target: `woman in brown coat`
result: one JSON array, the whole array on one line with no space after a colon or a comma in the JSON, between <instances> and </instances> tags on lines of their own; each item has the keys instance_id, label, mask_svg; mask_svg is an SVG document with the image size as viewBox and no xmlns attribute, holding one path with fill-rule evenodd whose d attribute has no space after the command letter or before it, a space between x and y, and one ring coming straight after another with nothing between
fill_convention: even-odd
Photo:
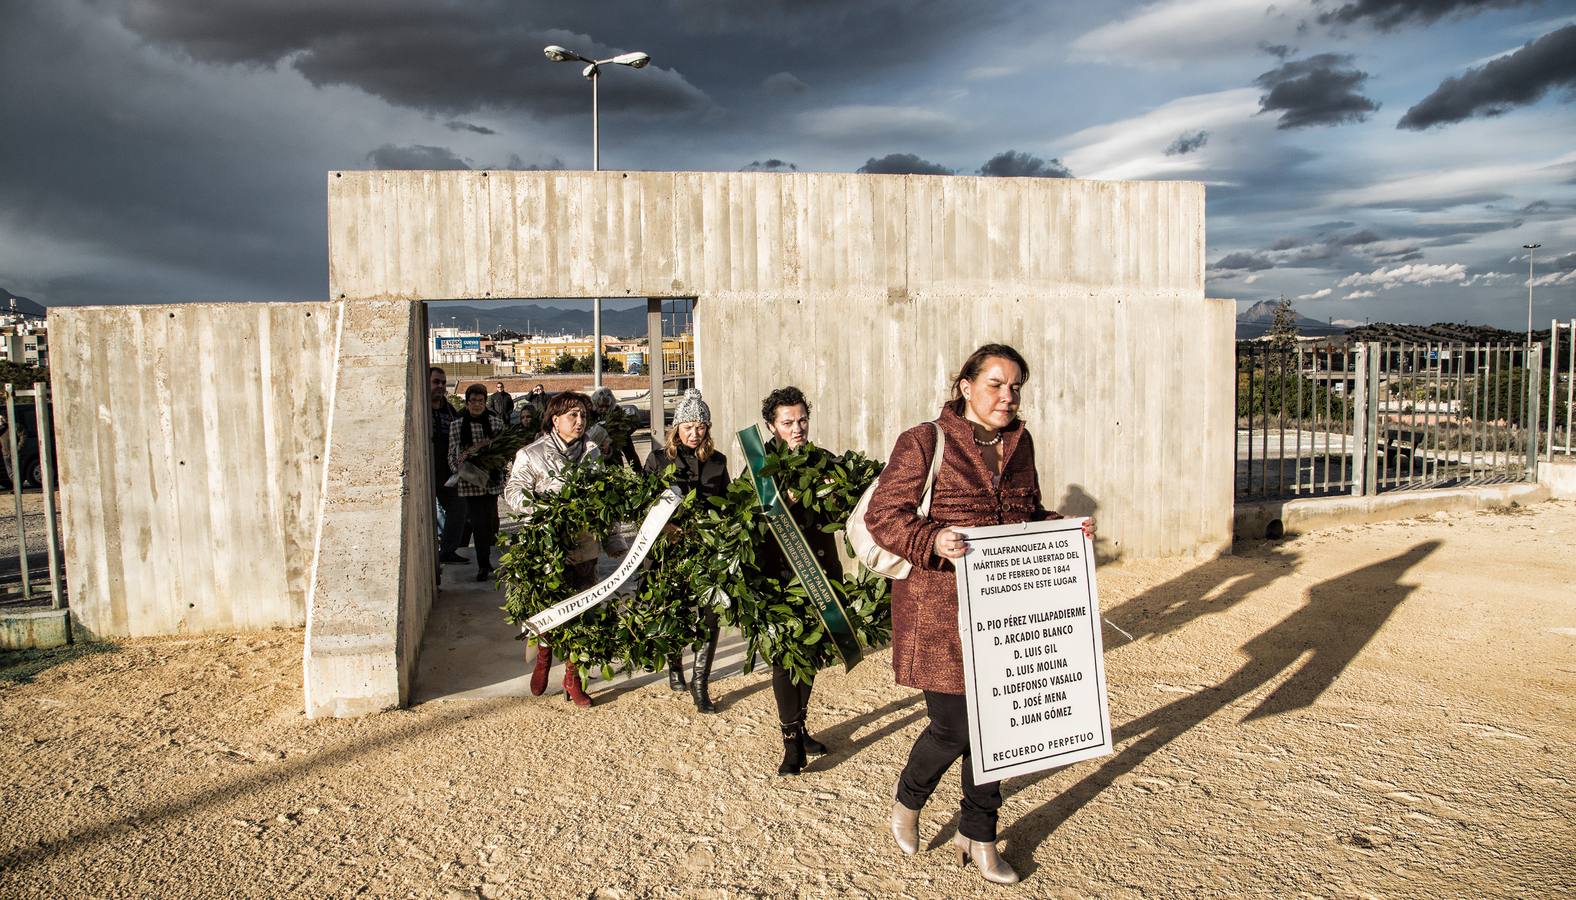
<instances>
[{"instance_id":1,"label":"woman in brown coat","mask_svg":"<svg viewBox=\"0 0 1576 900\"><path fill-rule=\"evenodd\" d=\"M999 782L973 783L953 561L968 551L958 528L1061 518L1042 507L1032 439L1017 416L1021 389L1030 372L1020 353L1006 345L988 344L973 352L952 382L952 396L937 419L946 445L926 518L917 515L936 442L936 430L928 423L906 430L897 440L864 519L875 542L913 563L911 575L892 584L893 665L896 682L923 691L930 721L913 746L897 787L891 826L898 845L907 855L917 851L919 812L953 762L961 760L963 793L960 828L954 843L965 861L972 858L987 881L1014 883L1018 875L1000 858L995 844L997 816L1002 800ZM1084 530L1093 534L1092 520Z\"/></svg>"}]
</instances>

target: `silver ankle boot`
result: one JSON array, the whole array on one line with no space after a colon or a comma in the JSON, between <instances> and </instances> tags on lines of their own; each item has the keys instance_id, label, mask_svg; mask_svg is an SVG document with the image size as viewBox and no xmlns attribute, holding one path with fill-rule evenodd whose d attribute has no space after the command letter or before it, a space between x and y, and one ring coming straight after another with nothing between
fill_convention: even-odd
<instances>
[{"instance_id":1,"label":"silver ankle boot","mask_svg":"<svg viewBox=\"0 0 1576 900\"><path fill-rule=\"evenodd\" d=\"M958 853L960 865L965 865L972 859L976 867L987 881L999 884L1011 884L1019 882L1018 874L1000 857L995 841L987 842L969 840L960 833L955 836L952 843Z\"/></svg>"},{"instance_id":2,"label":"silver ankle boot","mask_svg":"<svg viewBox=\"0 0 1576 900\"><path fill-rule=\"evenodd\" d=\"M918 829L919 811L909 809L899 801L894 801L891 812L891 831L899 849L906 855L912 855L917 852L919 840Z\"/></svg>"}]
</instances>

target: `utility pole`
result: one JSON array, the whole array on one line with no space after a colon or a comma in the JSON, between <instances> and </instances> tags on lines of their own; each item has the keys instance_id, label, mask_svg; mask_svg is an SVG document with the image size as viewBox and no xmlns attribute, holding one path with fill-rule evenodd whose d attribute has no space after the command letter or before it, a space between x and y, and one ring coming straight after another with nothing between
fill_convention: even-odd
<instances>
[{"instance_id":1,"label":"utility pole","mask_svg":"<svg viewBox=\"0 0 1576 900\"><path fill-rule=\"evenodd\" d=\"M1540 243L1523 244L1523 248L1528 250L1528 268L1527 290L1528 294L1527 323L1525 345L1530 348L1531 342L1532 320L1533 276L1533 252L1542 246Z\"/></svg>"}]
</instances>

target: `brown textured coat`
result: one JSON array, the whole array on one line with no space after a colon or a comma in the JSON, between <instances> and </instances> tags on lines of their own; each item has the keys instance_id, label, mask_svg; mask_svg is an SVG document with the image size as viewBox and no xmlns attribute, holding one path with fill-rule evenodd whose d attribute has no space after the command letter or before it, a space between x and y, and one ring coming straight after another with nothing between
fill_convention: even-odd
<instances>
[{"instance_id":1,"label":"brown textured coat","mask_svg":"<svg viewBox=\"0 0 1576 900\"><path fill-rule=\"evenodd\" d=\"M934 450L935 431L928 423L906 430L897 440L866 512L865 523L876 542L915 565L909 577L893 582L892 602L893 634L892 664L897 683L919 689L951 694L964 693L963 658L957 623L956 577L952 563L933 554L934 539L945 526L966 527L1021 522L1060 517L1043 509L1031 437L1019 421L1003 430L1000 451L1006 462L998 483L973 440L973 425L946 407L938 419L946 438L945 454L934 485L929 516L920 519L916 513Z\"/></svg>"}]
</instances>

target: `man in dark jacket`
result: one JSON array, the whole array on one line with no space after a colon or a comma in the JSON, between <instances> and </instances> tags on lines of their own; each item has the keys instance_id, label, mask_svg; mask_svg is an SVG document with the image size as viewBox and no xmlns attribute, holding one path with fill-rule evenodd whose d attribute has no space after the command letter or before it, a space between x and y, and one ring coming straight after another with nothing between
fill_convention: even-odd
<instances>
[{"instance_id":1,"label":"man in dark jacket","mask_svg":"<svg viewBox=\"0 0 1576 900\"><path fill-rule=\"evenodd\" d=\"M512 423L513 399L511 394L506 390L502 381L496 383L497 391L490 395L488 401L488 408L499 416L506 426Z\"/></svg>"},{"instance_id":2,"label":"man in dark jacket","mask_svg":"<svg viewBox=\"0 0 1576 900\"><path fill-rule=\"evenodd\" d=\"M442 513L439 540L439 563L453 563L466 561L456 552L462 543L466 520L465 505L456 488L444 486L453 474L448 464L449 454L450 426L456 415L447 398L446 372L441 368L432 366L429 370L429 386L431 429L432 477L438 506Z\"/></svg>"}]
</instances>

